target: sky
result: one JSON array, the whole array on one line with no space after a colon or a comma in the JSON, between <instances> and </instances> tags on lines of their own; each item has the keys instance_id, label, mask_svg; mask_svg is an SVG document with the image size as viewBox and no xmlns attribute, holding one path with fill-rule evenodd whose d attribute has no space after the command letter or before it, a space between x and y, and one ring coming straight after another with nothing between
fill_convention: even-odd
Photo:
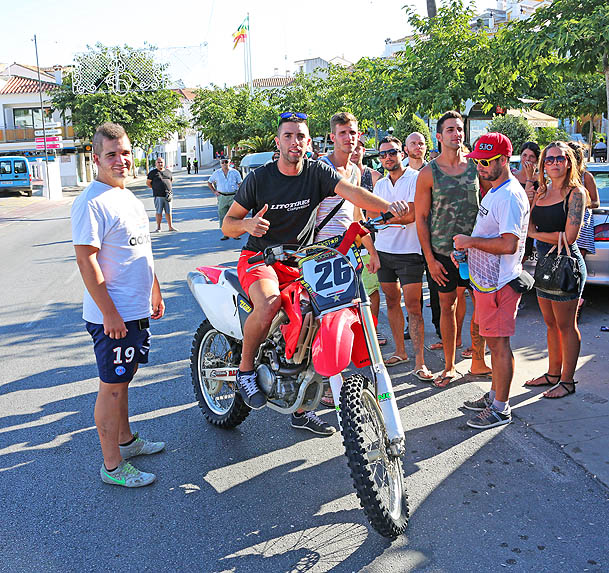
<instances>
[{"instance_id":1,"label":"sky","mask_svg":"<svg viewBox=\"0 0 609 573\"><path fill-rule=\"evenodd\" d=\"M70 65L75 54L85 52L98 42L108 46L127 44L134 48L145 48L147 44L157 46L159 59L172 61L174 73L182 78L187 87L236 85L244 81L243 43L233 50L232 36L249 11L253 77L258 78L294 73L296 60L319 57L327 60L339 56L353 62L364 56L377 57L383 53L386 38L398 39L408 34L409 30L403 7L409 0L334 0L318 3L288 3L281 0L183 0L179 3L151 0L141 3L112 0L100 2L76 0L22 0L18 2L3 2L3 21L16 24L4 27L0 39L0 62L35 64L34 34L37 38L40 66ZM495 6L496 0L477 0L478 11ZM424 0L409 2L419 14L426 15Z\"/></svg>"}]
</instances>

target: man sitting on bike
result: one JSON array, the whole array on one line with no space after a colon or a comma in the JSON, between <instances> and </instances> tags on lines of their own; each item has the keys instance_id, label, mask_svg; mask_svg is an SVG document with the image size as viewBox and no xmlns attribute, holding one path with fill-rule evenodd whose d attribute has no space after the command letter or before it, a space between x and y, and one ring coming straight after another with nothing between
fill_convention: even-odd
<instances>
[{"instance_id":1,"label":"man sitting on bike","mask_svg":"<svg viewBox=\"0 0 609 573\"><path fill-rule=\"evenodd\" d=\"M240 187L222 225L222 231L225 236L238 237L246 232L250 235L238 261L238 275L242 286L249 296L254 308L244 325L242 353L237 379L243 400L251 409L261 409L268 400L257 384L254 361L259 347L266 337L272 321L281 306L280 288L298 278L298 270L279 263L269 266L262 265L249 272L249 258L268 247L280 244L303 245L312 243L317 208L323 199L336 193L357 206L377 212L389 210L398 216L406 213L408 209L406 202L400 201L391 204L362 188L351 184L326 164L303 158L311 141L305 113L288 112L280 114L275 142L281 153L278 161L268 163L250 173ZM251 210L254 216L245 218Z\"/></svg>"}]
</instances>

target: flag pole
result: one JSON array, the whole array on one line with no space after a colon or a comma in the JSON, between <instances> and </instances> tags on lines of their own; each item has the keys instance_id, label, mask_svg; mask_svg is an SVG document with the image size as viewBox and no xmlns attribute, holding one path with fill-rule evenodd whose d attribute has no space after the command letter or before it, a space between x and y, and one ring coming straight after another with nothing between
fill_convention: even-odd
<instances>
[{"instance_id":1,"label":"flag pole","mask_svg":"<svg viewBox=\"0 0 609 573\"><path fill-rule=\"evenodd\" d=\"M248 30L246 38L246 50L247 63L248 77L248 81L250 92L253 92L253 79L252 74L251 51L251 45L250 41L251 29L249 15L249 11L247 14Z\"/></svg>"}]
</instances>

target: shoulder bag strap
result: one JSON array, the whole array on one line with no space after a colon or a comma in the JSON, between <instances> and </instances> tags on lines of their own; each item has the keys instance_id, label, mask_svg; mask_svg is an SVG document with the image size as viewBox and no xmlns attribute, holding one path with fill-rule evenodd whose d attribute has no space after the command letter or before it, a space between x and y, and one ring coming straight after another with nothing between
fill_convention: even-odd
<instances>
[{"instance_id":1,"label":"shoulder bag strap","mask_svg":"<svg viewBox=\"0 0 609 573\"><path fill-rule=\"evenodd\" d=\"M328 214L322 221L319 225L315 227L315 235L319 233L319 232L334 216L342 206L345 200L344 197Z\"/></svg>"}]
</instances>

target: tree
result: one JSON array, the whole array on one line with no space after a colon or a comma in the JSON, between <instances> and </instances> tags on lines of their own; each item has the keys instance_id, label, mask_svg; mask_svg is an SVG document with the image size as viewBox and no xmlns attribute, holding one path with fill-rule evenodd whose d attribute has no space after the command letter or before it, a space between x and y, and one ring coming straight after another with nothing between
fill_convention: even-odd
<instances>
[{"instance_id":1,"label":"tree","mask_svg":"<svg viewBox=\"0 0 609 573\"><path fill-rule=\"evenodd\" d=\"M97 127L108 120L121 124L125 129L133 145L147 150L158 141L165 139L173 133L186 127L186 122L179 114L181 105L179 96L173 91L166 89L151 91L133 91L121 94L113 93L97 93L86 95L74 94L72 88L73 77L69 73L62 84L53 94L51 106L55 110L59 110L64 118L70 116L76 134L83 140L91 140ZM139 55L143 58L142 65L147 65L154 61L152 55ZM99 44L92 51L102 52L113 49ZM131 50L127 45L124 50Z\"/></svg>"},{"instance_id":2,"label":"tree","mask_svg":"<svg viewBox=\"0 0 609 573\"><path fill-rule=\"evenodd\" d=\"M551 127L546 127L544 128L539 128L537 131L537 142L541 148L543 148L553 141L569 141L569 135L564 129Z\"/></svg>"},{"instance_id":3,"label":"tree","mask_svg":"<svg viewBox=\"0 0 609 573\"><path fill-rule=\"evenodd\" d=\"M485 32L471 30L470 21L474 15L472 6L465 7L463 0L446 0L439 9L436 17L428 19L418 16L412 8L405 7L409 22L415 33L413 47L408 46L403 53L403 59L400 65L409 82L403 85L401 93L402 103L413 111L431 115L438 115L449 109L462 109L466 100L471 98L478 102L482 99L476 77L482 68L483 54L488 46L489 41Z\"/></svg>"},{"instance_id":4,"label":"tree","mask_svg":"<svg viewBox=\"0 0 609 573\"><path fill-rule=\"evenodd\" d=\"M536 135L535 130L523 116L504 115L506 116L495 116L487 127L488 132L498 132L507 136L512 143L514 150L519 150L524 143L528 141L536 141Z\"/></svg>"},{"instance_id":5,"label":"tree","mask_svg":"<svg viewBox=\"0 0 609 573\"><path fill-rule=\"evenodd\" d=\"M609 5L606 0L555 0L537 11L529 18L510 25L510 35L509 48L502 57L497 59L496 63L499 68L517 70L521 62L532 61L542 58L548 58L546 71L547 75L567 73L579 77L590 74L599 73L603 74L605 81L605 99L607 115L609 119Z\"/></svg>"}]
</instances>

